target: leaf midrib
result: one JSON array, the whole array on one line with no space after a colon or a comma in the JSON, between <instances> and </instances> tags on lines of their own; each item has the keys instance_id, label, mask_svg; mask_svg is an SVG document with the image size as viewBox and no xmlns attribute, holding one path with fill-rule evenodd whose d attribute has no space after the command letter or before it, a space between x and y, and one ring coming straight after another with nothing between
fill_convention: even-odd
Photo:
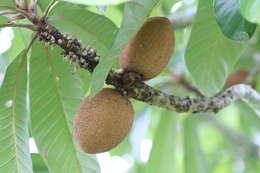
<instances>
[{"instance_id":1,"label":"leaf midrib","mask_svg":"<svg viewBox=\"0 0 260 173\"><path fill-rule=\"evenodd\" d=\"M62 107L63 116L64 116L66 123L68 127L69 133L71 134L68 122L70 121L67 119L67 115L65 111L64 111L65 109L62 103L61 94L62 93L60 93L58 88L59 88L57 83L55 79L55 76L57 76L54 71L53 69L54 69L51 59L51 56L50 55L47 47L44 47L45 53L46 51L47 60L48 64L49 64L51 76L54 77L53 80L54 85L55 89L58 99L59 102L61 107ZM77 159L76 160L80 169L82 173L84 172L81 165L77 155L77 149L76 151L75 147L72 137L71 139L72 143L74 152Z\"/></svg>"},{"instance_id":2,"label":"leaf midrib","mask_svg":"<svg viewBox=\"0 0 260 173\"><path fill-rule=\"evenodd\" d=\"M22 62L19 64L17 72L16 71L15 83L13 91L13 95L12 100L13 101L12 106L11 113L12 111L12 122L13 138L15 154L15 159L17 167L17 172L20 172L20 166L18 156L18 150L16 140L17 142L16 137L16 128L15 124L16 120L15 115L16 117L15 109L16 111L16 103L17 87L18 83L20 79L19 73L21 70L25 60L26 60L26 56L25 54L22 58Z\"/></svg>"}]
</instances>

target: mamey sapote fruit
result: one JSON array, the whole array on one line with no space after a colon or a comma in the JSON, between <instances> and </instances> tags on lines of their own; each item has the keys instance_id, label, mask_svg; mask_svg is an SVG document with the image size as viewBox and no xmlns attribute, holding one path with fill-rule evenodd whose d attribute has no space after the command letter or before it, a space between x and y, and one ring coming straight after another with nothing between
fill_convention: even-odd
<instances>
[{"instance_id":1,"label":"mamey sapote fruit","mask_svg":"<svg viewBox=\"0 0 260 173\"><path fill-rule=\"evenodd\" d=\"M83 151L92 154L108 151L118 145L128 133L131 127L133 120L134 111L132 106L128 99L124 97L115 89L107 88L103 88L95 97L91 98L86 98L79 107L76 114L74 121L74 135L77 142Z\"/></svg>"},{"instance_id":2,"label":"mamey sapote fruit","mask_svg":"<svg viewBox=\"0 0 260 173\"><path fill-rule=\"evenodd\" d=\"M146 80L150 79L156 76L166 67L173 52L174 46L174 34L171 22L165 17L154 17L148 19L137 33L131 40L123 51L120 56L120 64L121 68L127 71L134 71L139 73L143 75L143 79Z\"/></svg>"}]
</instances>

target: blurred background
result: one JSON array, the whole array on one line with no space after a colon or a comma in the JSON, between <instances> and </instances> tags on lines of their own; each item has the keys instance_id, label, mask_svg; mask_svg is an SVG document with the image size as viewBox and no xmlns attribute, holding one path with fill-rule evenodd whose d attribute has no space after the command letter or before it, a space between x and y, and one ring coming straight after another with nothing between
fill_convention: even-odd
<instances>
[{"instance_id":1,"label":"blurred background","mask_svg":"<svg viewBox=\"0 0 260 173\"><path fill-rule=\"evenodd\" d=\"M175 172L198 173L260 173L260 118L246 104L239 102L222 110L216 114L200 114L192 115L186 113L182 114L171 112L136 101L132 100L135 110L135 121L130 133L124 141L117 147L109 152L96 155L101 168L102 173L171 173ZM164 0L152 11L151 16L167 16L173 21L179 22L175 30L176 45L174 54L168 66L161 75L146 82L151 86L164 91L170 94L195 97L200 96L200 92L193 87L193 83L185 66L184 55L191 29L191 25L196 11L198 0ZM234 71L226 84L226 87L237 83L248 83L260 91L260 77L259 73L260 67L260 31L258 27L253 37L247 42L247 46L235 67ZM0 86L3 79L7 66L18 53L21 46L26 38L22 38L18 36L17 32L28 32L21 29L4 28L0 30ZM119 28L123 15L124 5L118 5L114 6L109 6L87 7L90 11L109 17ZM37 153L38 151L33 139L31 137L30 142L31 152L35 154L34 165L38 165L42 166L43 171L45 167Z\"/></svg>"}]
</instances>

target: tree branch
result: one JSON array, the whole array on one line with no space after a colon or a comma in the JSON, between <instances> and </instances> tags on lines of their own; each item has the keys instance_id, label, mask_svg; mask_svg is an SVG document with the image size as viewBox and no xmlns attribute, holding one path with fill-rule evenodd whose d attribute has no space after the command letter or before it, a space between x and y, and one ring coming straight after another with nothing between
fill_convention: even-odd
<instances>
[{"instance_id":1,"label":"tree branch","mask_svg":"<svg viewBox=\"0 0 260 173\"><path fill-rule=\"evenodd\" d=\"M159 90L153 88L144 83L141 79L140 75L134 72L116 72L111 70L107 76L106 83L114 86L124 94L124 95L149 104L160 107L170 110L178 112L189 112L193 113L206 112L213 112L215 113L239 99L241 99L248 103L260 115L260 95L249 86L241 84L233 86L227 89L219 95L214 97L204 98L195 98L175 96L169 95ZM66 59L68 59L78 67L83 68L91 72L92 72L98 63L99 57L97 55L95 50L89 47L82 46L80 42L75 38L68 34L59 32L59 30L49 24L45 21L40 20L38 21L35 20L35 24L39 27L38 34L40 39L51 44L55 44L59 46L64 50L63 55Z\"/></svg>"}]
</instances>

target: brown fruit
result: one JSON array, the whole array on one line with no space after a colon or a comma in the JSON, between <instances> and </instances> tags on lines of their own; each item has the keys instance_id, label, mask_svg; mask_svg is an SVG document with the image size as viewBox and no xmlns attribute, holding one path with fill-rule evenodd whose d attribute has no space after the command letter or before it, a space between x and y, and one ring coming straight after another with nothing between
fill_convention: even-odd
<instances>
[{"instance_id":1,"label":"brown fruit","mask_svg":"<svg viewBox=\"0 0 260 173\"><path fill-rule=\"evenodd\" d=\"M239 84L244 82L247 77L248 77L249 73L248 71L238 71L236 72L235 72L231 74L230 75L226 81L225 86L225 88L229 87L233 85Z\"/></svg>"},{"instance_id":2,"label":"brown fruit","mask_svg":"<svg viewBox=\"0 0 260 173\"><path fill-rule=\"evenodd\" d=\"M173 52L174 46L174 34L173 30L172 25L169 20L165 17L154 17L148 19L137 33L131 40L123 51L120 56L120 64L121 68L127 71L134 71L139 73L143 75L143 79L146 80L150 79L158 75L167 65Z\"/></svg>"},{"instance_id":3,"label":"brown fruit","mask_svg":"<svg viewBox=\"0 0 260 173\"><path fill-rule=\"evenodd\" d=\"M124 98L119 92L114 89L109 88L105 88L96 95L96 96L90 99L86 98L79 107L76 114L74 121L74 135L78 143L82 150L88 153L93 154L107 151L117 146L123 139L128 133L131 127L133 120L134 111L132 106L128 99Z\"/></svg>"}]
</instances>

